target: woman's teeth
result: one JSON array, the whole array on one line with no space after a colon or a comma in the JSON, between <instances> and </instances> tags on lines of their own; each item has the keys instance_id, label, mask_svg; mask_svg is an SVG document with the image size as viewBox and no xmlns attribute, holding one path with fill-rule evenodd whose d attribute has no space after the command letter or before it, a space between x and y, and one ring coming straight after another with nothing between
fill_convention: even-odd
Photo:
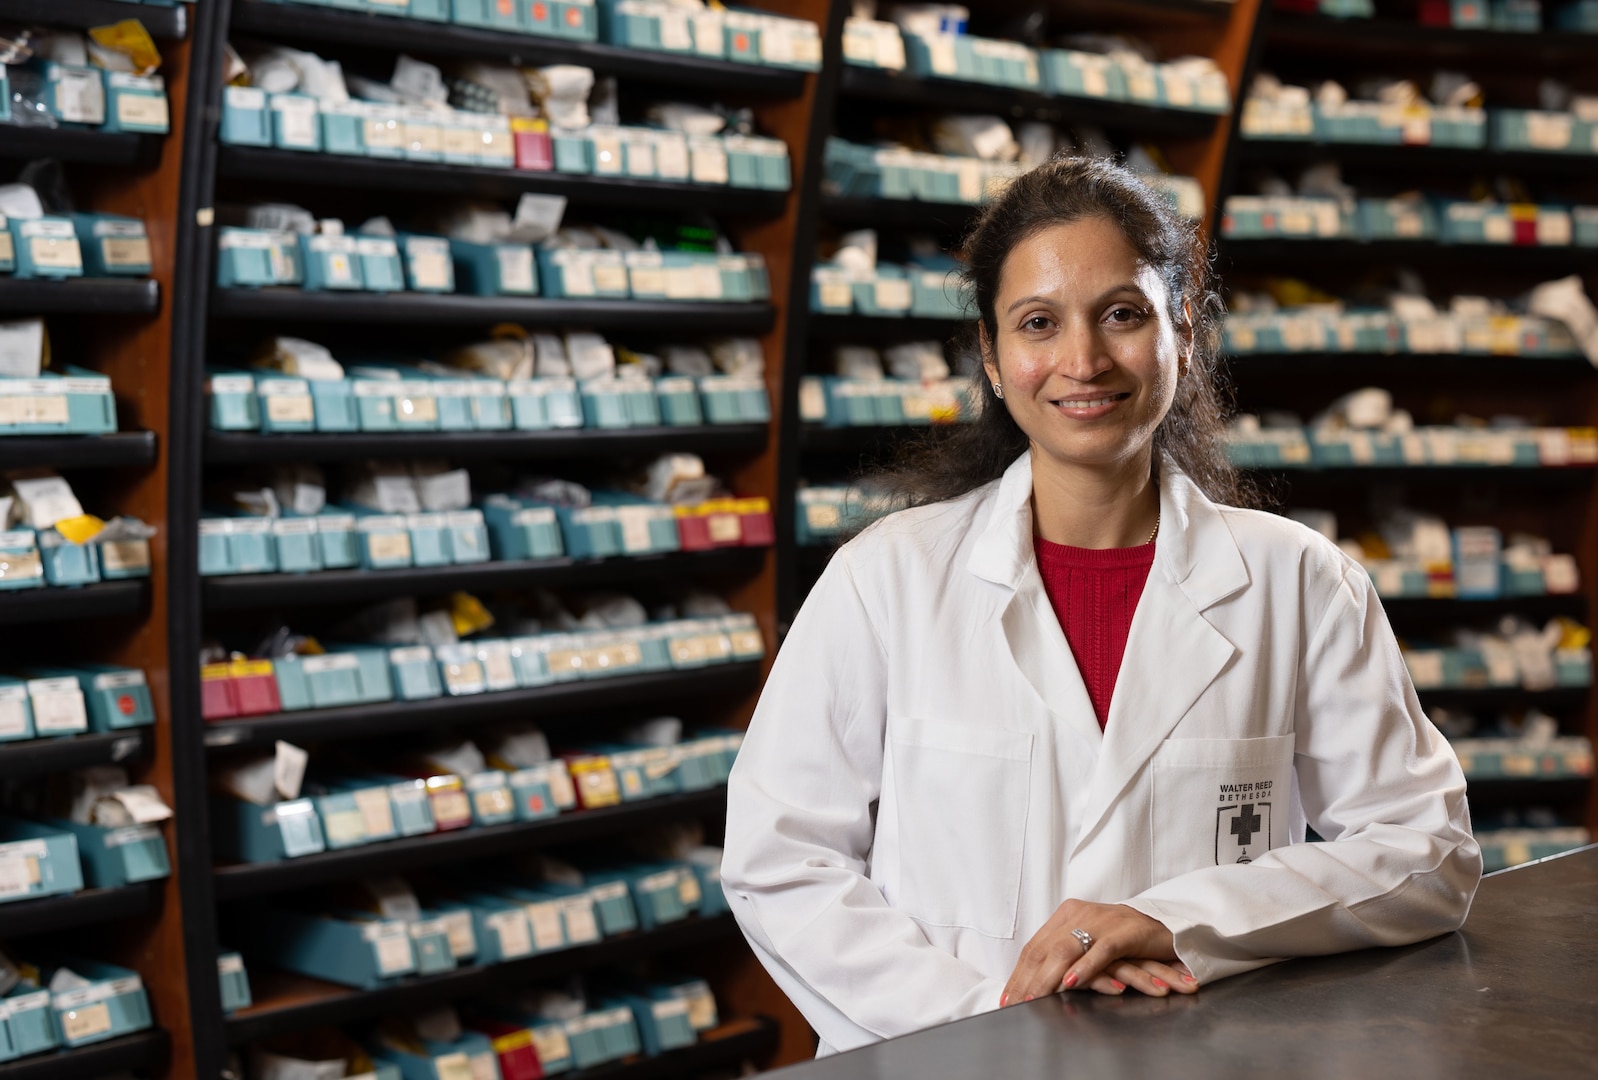
<instances>
[{"instance_id":1,"label":"woman's teeth","mask_svg":"<svg viewBox=\"0 0 1598 1080\"><path fill-rule=\"evenodd\" d=\"M1120 395L1091 399L1074 399L1061 401L1057 403L1061 408L1093 408L1111 404L1120 399Z\"/></svg>"}]
</instances>

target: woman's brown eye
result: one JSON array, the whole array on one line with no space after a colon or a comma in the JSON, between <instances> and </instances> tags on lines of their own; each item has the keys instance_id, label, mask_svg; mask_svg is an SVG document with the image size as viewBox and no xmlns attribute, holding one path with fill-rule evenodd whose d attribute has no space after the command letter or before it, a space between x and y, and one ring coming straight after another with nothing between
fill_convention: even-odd
<instances>
[{"instance_id":1,"label":"woman's brown eye","mask_svg":"<svg viewBox=\"0 0 1598 1080\"><path fill-rule=\"evenodd\" d=\"M1034 316L1025 323L1026 328L1034 330L1042 330L1047 328L1048 320L1042 316Z\"/></svg>"}]
</instances>

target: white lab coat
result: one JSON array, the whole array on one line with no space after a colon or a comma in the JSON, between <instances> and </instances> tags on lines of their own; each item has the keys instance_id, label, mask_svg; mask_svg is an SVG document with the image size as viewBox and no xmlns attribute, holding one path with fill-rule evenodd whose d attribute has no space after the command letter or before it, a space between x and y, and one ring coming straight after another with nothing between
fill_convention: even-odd
<instances>
[{"instance_id":1,"label":"white lab coat","mask_svg":"<svg viewBox=\"0 0 1598 1080\"><path fill-rule=\"evenodd\" d=\"M1214 505L1168 461L1161 470L1161 521L1154 563L1136 612L1103 734L1034 562L1030 459L1024 454L1000 479L957 500L889 515L838 551L803 607L777 658L731 776L723 880L731 907L756 954L817 1031L827 1054L995 1008L1023 945L1066 898L1127 903L1171 928L1180 957L1203 983L1288 957L1415 942L1459 927L1482 872L1457 759L1422 711L1367 572L1323 537L1281 516ZM1304 843L1306 822L1329 843Z\"/></svg>"}]
</instances>

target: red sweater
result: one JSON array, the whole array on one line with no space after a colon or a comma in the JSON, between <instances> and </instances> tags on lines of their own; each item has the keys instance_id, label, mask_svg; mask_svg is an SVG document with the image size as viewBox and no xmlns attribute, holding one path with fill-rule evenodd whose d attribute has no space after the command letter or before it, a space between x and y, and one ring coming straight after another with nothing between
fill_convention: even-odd
<instances>
[{"instance_id":1,"label":"red sweater","mask_svg":"<svg viewBox=\"0 0 1598 1080\"><path fill-rule=\"evenodd\" d=\"M1131 622L1154 559L1155 545L1151 543L1129 548L1091 549L1056 544L1035 536L1035 550L1044 587L1084 681L1101 729L1106 725L1112 695L1125 650Z\"/></svg>"}]
</instances>

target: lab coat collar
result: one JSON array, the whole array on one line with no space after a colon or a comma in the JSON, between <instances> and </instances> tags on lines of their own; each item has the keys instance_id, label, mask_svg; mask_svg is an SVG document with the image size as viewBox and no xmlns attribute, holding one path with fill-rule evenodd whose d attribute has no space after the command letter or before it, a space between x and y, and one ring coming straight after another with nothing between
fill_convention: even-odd
<instances>
[{"instance_id":1,"label":"lab coat collar","mask_svg":"<svg viewBox=\"0 0 1598 1080\"><path fill-rule=\"evenodd\" d=\"M1099 754L1074 846L1079 849L1091 840L1122 792L1196 700L1235 655L1236 648L1202 616L1203 611L1248 586L1248 573L1235 541L1218 509L1168 457L1160 467L1161 522L1154 563L1135 613L1105 732L1101 735L1084 684L1043 590L1035 561L1031 508L1032 472L1029 452L1010 465L991 498L992 511L966 565L972 574L1012 590L1009 602L1000 608L1000 623L1018 667L1052 712ZM1098 876L1084 859L1078 882ZM1102 874L1117 878L1120 869L1106 865ZM1101 886L1114 892L1108 879Z\"/></svg>"},{"instance_id":2,"label":"lab coat collar","mask_svg":"<svg viewBox=\"0 0 1598 1080\"><path fill-rule=\"evenodd\" d=\"M1156 560L1151 574L1179 587L1199 611L1237 592L1248 583L1247 571L1230 531L1215 506L1167 456L1160 467L1161 526L1156 544ZM1030 452L1024 452L1005 471L990 501L992 508L983 532L974 544L966 567L979 578L1016 590L1026 581L1035 564L1031 507L1032 475Z\"/></svg>"}]
</instances>

